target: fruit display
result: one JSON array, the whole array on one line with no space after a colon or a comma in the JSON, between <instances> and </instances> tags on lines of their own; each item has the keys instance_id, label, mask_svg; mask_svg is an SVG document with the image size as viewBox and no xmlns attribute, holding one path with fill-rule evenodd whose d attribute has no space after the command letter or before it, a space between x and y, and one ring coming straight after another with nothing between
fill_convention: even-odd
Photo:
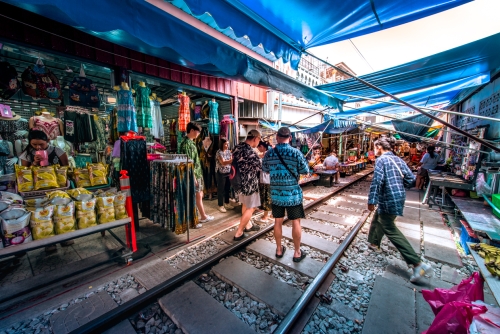
<instances>
[{"instance_id":1,"label":"fruit display","mask_svg":"<svg viewBox=\"0 0 500 334\"><path fill-rule=\"evenodd\" d=\"M500 248L490 245L483 243L479 243L475 244L471 244L471 248L477 252L484 260L484 263L488 271L494 276L500 276Z\"/></svg>"}]
</instances>

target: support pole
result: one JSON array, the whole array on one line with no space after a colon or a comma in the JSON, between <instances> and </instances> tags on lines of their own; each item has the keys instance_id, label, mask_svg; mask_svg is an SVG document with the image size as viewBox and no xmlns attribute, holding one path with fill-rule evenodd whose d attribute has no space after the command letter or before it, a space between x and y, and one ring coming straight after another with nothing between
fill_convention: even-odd
<instances>
[{"instance_id":1,"label":"support pole","mask_svg":"<svg viewBox=\"0 0 500 334\"><path fill-rule=\"evenodd\" d=\"M427 112L422 110L415 106L376 86L336 66L324 61L318 57L306 51L305 53L308 54L318 60L323 62L332 67L338 71L350 76L351 77L369 87L385 95L390 97L395 100L407 107L412 109L430 118L471 139L489 148L495 152L500 153L500 148L482 139L478 138L459 128ZM462 115L463 116L470 116L468 115Z\"/></svg>"}]
</instances>

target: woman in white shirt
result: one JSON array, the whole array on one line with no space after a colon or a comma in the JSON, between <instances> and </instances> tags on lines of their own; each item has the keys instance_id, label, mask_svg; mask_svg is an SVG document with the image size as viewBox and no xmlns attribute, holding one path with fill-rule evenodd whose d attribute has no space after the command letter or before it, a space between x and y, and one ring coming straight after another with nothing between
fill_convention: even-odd
<instances>
[{"instance_id":1,"label":"woman in white shirt","mask_svg":"<svg viewBox=\"0 0 500 334\"><path fill-rule=\"evenodd\" d=\"M262 171L260 171L259 187L259 191L261 204L260 209L264 210L264 215L260 218L259 222L268 223L269 213L271 210L271 201L270 178L270 174ZM258 155L262 162L263 157L270 147L269 143L262 141L260 141L257 147L259 153Z\"/></svg>"}]
</instances>

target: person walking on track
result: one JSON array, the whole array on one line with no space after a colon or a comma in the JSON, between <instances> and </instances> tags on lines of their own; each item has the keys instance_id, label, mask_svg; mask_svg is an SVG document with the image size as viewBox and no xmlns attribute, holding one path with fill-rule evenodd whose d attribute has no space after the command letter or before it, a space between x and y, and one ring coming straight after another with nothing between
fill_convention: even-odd
<instances>
[{"instance_id":1,"label":"person walking on track","mask_svg":"<svg viewBox=\"0 0 500 334\"><path fill-rule=\"evenodd\" d=\"M384 233L401 254L408 265L413 267L413 274L410 279L411 282L418 282L425 276L431 276L434 272L430 265L423 263L406 238L396 226L395 223L396 216L402 216L406 198L406 194L404 186L404 180L412 182L416 179L404 161L397 157L392 153L392 149L395 145L396 140L391 137L382 137L374 143L376 151L376 155L380 155L376 161L373 179L370 188L368 200L368 210L375 211L377 204L378 207L372 220L368 236L369 248L377 252L381 252L380 245Z\"/></svg>"},{"instance_id":2,"label":"person walking on track","mask_svg":"<svg viewBox=\"0 0 500 334\"><path fill-rule=\"evenodd\" d=\"M291 133L289 127L281 127L276 136L277 144L274 149L267 151L263 159L262 166L263 171L270 174L272 213L275 219L274 232L277 247L276 254L276 258L282 258L286 250L285 246L282 246L282 226L286 212L289 220L292 222L292 234L294 246L293 262L299 262L306 257L306 253L300 249L301 233L300 219L305 217L302 190L298 183L301 174L309 174L308 162L300 151L290 146Z\"/></svg>"}]
</instances>

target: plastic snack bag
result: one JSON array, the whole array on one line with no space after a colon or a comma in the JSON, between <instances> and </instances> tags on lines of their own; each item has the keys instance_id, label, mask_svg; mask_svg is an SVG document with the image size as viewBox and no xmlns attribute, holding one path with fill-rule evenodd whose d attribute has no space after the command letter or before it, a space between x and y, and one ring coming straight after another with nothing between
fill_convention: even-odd
<instances>
[{"instance_id":1,"label":"plastic snack bag","mask_svg":"<svg viewBox=\"0 0 500 334\"><path fill-rule=\"evenodd\" d=\"M108 183L106 177L107 173L107 169L102 163L99 163L95 164L89 164L87 165L89 173L91 185L94 186L105 185Z\"/></svg>"},{"instance_id":2,"label":"plastic snack bag","mask_svg":"<svg viewBox=\"0 0 500 334\"><path fill-rule=\"evenodd\" d=\"M34 186L34 190L41 190L46 189L57 188L58 186L57 180L54 168L53 166L46 166L42 167L32 167L33 173Z\"/></svg>"},{"instance_id":3,"label":"plastic snack bag","mask_svg":"<svg viewBox=\"0 0 500 334\"><path fill-rule=\"evenodd\" d=\"M55 235L54 229L54 225L52 219L54 212L54 205L50 205L43 208L34 208L36 209L27 208L31 211L31 215L30 224L31 228L33 237L36 240L47 238Z\"/></svg>"},{"instance_id":4,"label":"plastic snack bag","mask_svg":"<svg viewBox=\"0 0 500 334\"><path fill-rule=\"evenodd\" d=\"M5 210L0 213L0 217L5 220L8 220L17 219L23 216L28 212L23 205L12 205L7 209Z\"/></svg>"},{"instance_id":5,"label":"plastic snack bag","mask_svg":"<svg viewBox=\"0 0 500 334\"><path fill-rule=\"evenodd\" d=\"M33 240L31 232L29 225L31 213L29 211L24 215L16 219L8 220L1 219L1 225L3 237L2 236L4 246L7 247L29 242Z\"/></svg>"},{"instance_id":6,"label":"plastic snack bag","mask_svg":"<svg viewBox=\"0 0 500 334\"><path fill-rule=\"evenodd\" d=\"M55 165L56 176L58 185L60 187L67 187L68 172L68 168L67 166L63 166Z\"/></svg>"},{"instance_id":7,"label":"plastic snack bag","mask_svg":"<svg viewBox=\"0 0 500 334\"><path fill-rule=\"evenodd\" d=\"M7 200L12 201L12 204L24 204L23 199L21 196L14 193L0 191L1 199L2 200Z\"/></svg>"},{"instance_id":8,"label":"plastic snack bag","mask_svg":"<svg viewBox=\"0 0 500 334\"><path fill-rule=\"evenodd\" d=\"M33 180L33 174L31 168L18 165L15 165L16 173L16 178L18 187L18 191L23 192L27 192L32 191L34 187Z\"/></svg>"},{"instance_id":9,"label":"plastic snack bag","mask_svg":"<svg viewBox=\"0 0 500 334\"><path fill-rule=\"evenodd\" d=\"M114 197L114 202L115 218L116 220L128 218L128 214L125 206L126 200L126 193L124 192L118 192Z\"/></svg>"},{"instance_id":10,"label":"plastic snack bag","mask_svg":"<svg viewBox=\"0 0 500 334\"><path fill-rule=\"evenodd\" d=\"M50 203L50 199L48 197L44 197L42 198L30 199L26 199L25 202L27 207L38 208L47 206Z\"/></svg>"},{"instance_id":11,"label":"plastic snack bag","mask_svg":"<svg viewBox=\"0 0 500 334\"><path fill-rule=\"evenodd\" d=\"M74 217L75 211L75 207L74 202L70 201L68 204L55 205L54 217L54 221L55 229L56 234L61 234L73 231L76 231L77 227L76 225L76 221Z\"/></svg>"},{"instance_id":12,"label":"plastic snack bag","mask_svg":"<svg viewBox=\"0 0 500 334\"><path fill-rule=\"evenodd\" d=\"M90 200L79 201L75 202L76 208L76 216L78 229L86 228L97 225L96 215L95 211L96 199L88 199Z\"/></svg>"},{"instance_id":13,"label":"plastic snack bag","mask_svg":"<svg viewBox=\"0 0 500 334\"><path fill-rule=\"evenodd\" d=\"M89 187L93 185L91 184L90 180L90 177L88 169L75 169L74 173L74 177L76 185L79 188Z\"/></svg>"},{"instance_id":14,"label":"plastic snack bag","mask_svg":"<svg viewBox=\"0 0 500 334\"><path fill-rule=\"evenodd\" d=\"M87 189L81 188L77 188L75 189L71 189L65 192L70 196L70 197L77 201L89 200L89 199L93 198L93 196L92 192L88 191Z\"/></svg>"},{"instance_id":15,"label":"plastic snack bag","mask_svg":"<svg viewBox=\"0 0 500 334\"><path fill-rule=\"evenodd\" d=\"M97 197L96 201L97 205L98 224L102 224L107 223L115 220L114 197L115 196L108 196L106 197Z\"/></svg>"}]
</instances>

